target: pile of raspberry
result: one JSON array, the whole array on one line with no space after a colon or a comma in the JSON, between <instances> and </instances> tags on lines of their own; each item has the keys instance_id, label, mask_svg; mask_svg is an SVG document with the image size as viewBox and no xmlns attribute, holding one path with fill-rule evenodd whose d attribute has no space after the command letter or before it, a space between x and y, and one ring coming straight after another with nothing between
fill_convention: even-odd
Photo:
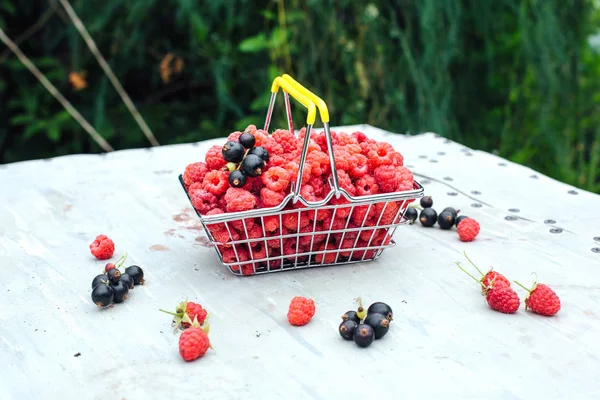
<instances>
[{"instance_id":1,"label":"pile of raspberry","mask_svg":"<svg viewBox=\"0 0 600 400\"><path fill-rule=\"evenodd\" d=\"M225 263L241 263L233 266L234 271L242 270L242 274L253 274L254 268L251 261L280 256L278 260L268 262L269 269L280 268L286 264L307 261L307 255L296 258L296 254L335 249L349 249L338 253L322 253L316 255L316 262L326 264L343 259L373 259L377 249L357 250L353 248L382 246L390 242L386 227L378 230L376 226L397 223L402 213L399 209L403 202L387 202L352 207L347 200L333 197L327 206L309 210L299 202L293 205L290 200L277 216L247 219L210 225L209 230L216 241ZM251 133L256 139L255 145L268 150L268 160L260 176L248 178L243 187L232 187L228 180L229 170L220 145L215 145L208 150L204 161L187 165L182 177L193 207L202 215L211 215L274 207L279 207L290 192L292 182L296 182L305 133L304 127L298 136L287 130L277 129L271 135L251 124L245 131ZM339 133L331 131L333 149L340 189L357 198L374 194L406 191L414 188L413 173L403 165L403 156L388 143L370 139L363 132ZM302 176L301 196L308 201L320 201L330 193L331 166L324 132L313 132L309 141L307 157ZM374 229L330 234L326 244L327 234L312 235L312 231L340 230L368 226ZM230 242L250 239L262 239L239 245L234 250ZM226 141L236 141L243 132L230 133ZM293 233L306 234L296 238L278 238ZM268 264L264 260L254 264L264 268ZM348 203L348 207L339 208L334 212L333 207Z\"/></svg>"}]
</instances>

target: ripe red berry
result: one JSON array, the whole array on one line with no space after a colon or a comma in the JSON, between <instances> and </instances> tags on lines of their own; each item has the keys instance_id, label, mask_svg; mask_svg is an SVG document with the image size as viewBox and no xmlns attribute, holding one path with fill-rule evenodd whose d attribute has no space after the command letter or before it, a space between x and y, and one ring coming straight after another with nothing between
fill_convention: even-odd
<instances>
[{"instance_id":1,"label":"ripe red berry","mask_svg":"<svg viewBox=\"0 0 600 400\"><path fill-rule=\"evenodd\" d=\"M472 278L478 282L481 286L481 291L484 295L493 287L497 287L501 284L510 287L510 282L505 276L498 272L491 270L484 274L480 268L471 260L465 252L463 253L471 265L478 271L481 276L480 280L476 278L463 269L457 261L457 264L460 269Z\"/></svg>"},{"instance_id":2,"label":"ripe red berry","mask_svg":"<svg viewBox=\"0 0 600 400\"><path fill-rule=\"evenodd\" d=\"M314 300L299 296L296 296L291 300L288 311L287 316L289 323L296 326L301 326L307 324L311 320L315 313L316 309Z\"/></svg>"},{"instance_id":3,"label":"ripe red berry","mask_svg":"<svg viewBox=\"0 0 600 400\"><path fill-rule=\"evenodd\" d=\"M474 240L480 231L480 225L475 219L471 218L465 218L458 224L457 229L458 234L461 241L466 242L470 242Z\"/></svg>"},{"instance_id":4,"label":"ripe red berry","mask_svg":"<svg viewBox=\"0 0 600 400\"><path fill-rule=\"evenodd\" d=\"M535 282L531 290L527 288L518 282L514 281L520 286L527 290L528 294L525 300L526 309L528 309L535 313L546 316L554 316L561 308L561 303L560 299L553 289L544 284L536 283Z\"/></svg>"},{"instance_id":5,"label":"ripe red berry","mask_svg":"<svg viewBox=\"0 0 600 400\"><path fill-rule=\"evenodd\" d=\"M113 241L105 235L102 234L97 236L94 241L89 245L92 255L98 259L104 260L112 257L115 250L115 246Z\"/></svg>"},{"instance_id":6,"label":"ripe red berry","mask_svg":"<svg viewBox=\"0 0 600 400\"><path fill-rule=\"evenodd\" d=\"M182 333L179 339L179 352L182 358L187 362L195 360L205 355L205 354L211 346L209 338L205 329L207 328L192 327Z\"/></svg>"},{"instance_id":7,"label":"ripe red berry","mask_svg":"<svg viewBox=\"0 0 600 400\"><path fill-rule=\"evenodd\" d=\"M487 302L492 309L504 313L511 314L516 312L520 305L520 300L517 293L511 288L504 283L500 283L492 286L492 288L487 292L486 297Z\"/></svg>"}]
</instances>

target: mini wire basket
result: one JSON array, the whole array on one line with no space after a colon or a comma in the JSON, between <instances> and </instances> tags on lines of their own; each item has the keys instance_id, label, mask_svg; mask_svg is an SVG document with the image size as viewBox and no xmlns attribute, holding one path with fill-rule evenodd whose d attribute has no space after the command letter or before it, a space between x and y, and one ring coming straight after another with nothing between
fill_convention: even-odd
<instances>
[{"instance_id":1,"label":"mini wire basket","mask_svg":"<svg viewBox=\"0 0 600 400\"><path fill-rule=\"evenodd\" d=\"M252 210L211 215L203 215L196 212L223 265L236 275L252 275L303 268L329 266L370 261L378 258L386 248L394 246L393 236L397 227L407 222L403 215L411 202L423 196L423 188L416 180L412 190L353 197L339 185L329 124L329 116L326 103L287 74L275 79L271 88L271 97L264 128L268 132L277 93L281 86L284 95L289 131L294 133L289 99L290 95L308 109L304 142L296 182L291 185L290 192L279 206ZM317 108L323 123L331 169L329 183L331 190L322 200L314 202L306 201L300 191L311 131L315 122ZM179 180L190 201L183 179L181 174Z\"/></svg>"}]
</instances>

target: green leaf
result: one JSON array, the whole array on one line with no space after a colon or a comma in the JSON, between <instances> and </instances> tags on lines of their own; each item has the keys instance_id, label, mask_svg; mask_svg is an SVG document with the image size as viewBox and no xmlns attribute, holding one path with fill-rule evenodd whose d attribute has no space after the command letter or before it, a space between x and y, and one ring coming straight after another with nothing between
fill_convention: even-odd
<instances>
[{"instance_id":1,"label":"green leaf","mask_svg":"<svg viewBox=\"0 0 600 400\"><path fill-rule=\"evenodd\" d=\"M262 50L266 48L268 43L264 33L259 34L245 39L238 44L238 49L243 52L254 53Z\"/></svg>"},{"instance_id":2,"label":"green leaf","mask_svg":"<svg viewBox=\"0 0 600 400\"><path fill-rule=\"evenodd\" d=\"M34 120L33 116L28 114L22 114L14 116L10 120L10 122L14 125L21 125L25 124L30 123Z\"/></svg>"},{"instance_id":3,"label":"green leaf","mask_svg":"<svg viewBox=\"0 0 600 400\"><path fill-rule=\"evenodd\" d=\"M25 139L29 139L34 136L45 128L46 124L45 121L39 120L29 125L25 130L23 135Z\"/></svg>"},{"instance_id":4,"label":"green leaf","mask_svg":"<svg viewBox=\"0 0 600 400\"><path fill-rule=\"evenodd\" d=\"M275 49L280 47L286 43L287 41L287 31L283 29L277 28L275 28L271 33L270 43L270 47Z\"/></svg>"},{"instance_id":5,"label":"green leaf","mask_svg":"<svg viewBox=\"0 0 600 400\"><path fill-rule=\"evenodd\" d=\"M208 28L205 22L201 16L196 13L192 13L190 20L190 25L194 35L199 42L204 42L208 33Z\"/></svg>"},{"instance_id":6,"label":"green leaf","mask_svg":"<svg viewBox=\"0 0 600 400\"><path fill-rule=\"evenodd\" d=\"M61 134L59 129L56 125L52 124L48 126L47 135L47 136L51 141L56 143L60 140Z\"/></svg>"},{"instance_id":7,"label":"green leaf","mask_svg":"<svg viewBox=\"0 0 600 400\"><path fill-rule=\"evenodd\" d=\"M70 114L65 110L63 110L55 115L53 119L52 118L52 123L58 126L65 122L70 121L71 121L72 118Z\"/></svg>"}]
</instances>

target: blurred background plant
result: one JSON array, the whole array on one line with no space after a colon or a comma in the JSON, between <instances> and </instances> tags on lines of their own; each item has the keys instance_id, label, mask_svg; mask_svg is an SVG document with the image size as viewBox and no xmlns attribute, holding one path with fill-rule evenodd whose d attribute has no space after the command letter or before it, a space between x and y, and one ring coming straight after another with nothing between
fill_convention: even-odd
<instances>
[{"instance_id":1,"label":"blurred background plant","mask_svg":"<svg viewBox=\"0 0 600 400\"><path fill-rule=\"evenodd\" d=\"M600 57L594 45L600 7L597 0L374 0L366 3L348 0L215 0L208 2L189 0L73 0L71 4L160 144L182 143L223 136L252 124L262 125L268 101L270 81L286 71L320 95L329 104L334 125L365 123L399 133L433 131L471 147L489 151L579 187L600 193L600 115L595 104L600 98ZM0 0L0 26L80 113L116 149L147 147L149 142L58 0ZM4 163L76 153L103 151L7 48L0 46L0 162ZM286 127L281 102L272 127ZM302 112L295 112L296 127L301 125Z\"/></svg>"}]
</instances>

